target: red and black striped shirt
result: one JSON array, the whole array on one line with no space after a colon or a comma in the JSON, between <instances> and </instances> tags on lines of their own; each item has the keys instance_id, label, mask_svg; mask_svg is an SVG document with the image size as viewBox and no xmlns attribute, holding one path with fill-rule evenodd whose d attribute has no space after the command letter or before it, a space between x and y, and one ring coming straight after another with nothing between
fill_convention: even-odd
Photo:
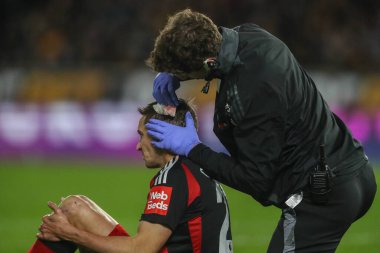
<instances>
[{"instance_id":1,"label":"red and black striped shirt","mask_svg":"<svg viewBox=\"0 0 380 253\"><path fill-rule=\"evenodd\" d=\"M178 252L211 253L215 252L226 253L233 252L232 247L232 240L228 205L225 194L219 183L207 176L200 167L184 157L176 156L163 168L157 173L151 181L150 188L145 209L141 217L141 220L160 224L167 227L173 231L161 252L173 253Z\"/></svg>"}]
</instances>

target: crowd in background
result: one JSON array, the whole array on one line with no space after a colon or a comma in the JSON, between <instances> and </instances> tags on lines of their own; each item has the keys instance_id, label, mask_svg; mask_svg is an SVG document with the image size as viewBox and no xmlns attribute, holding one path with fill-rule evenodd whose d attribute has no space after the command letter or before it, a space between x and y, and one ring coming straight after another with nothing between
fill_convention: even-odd
<instances>
[{"instance_id":1,"label":"crowd in background","mask_svg":"<svg viewBox=\"0 0 380 253\"><path fill-rule=\"evenodd\" d=\"M373 71L379 70L380 60L380 2L371 0L308 0L231 0L185 1L163 0L157 1L143 0L4 0L0 4L0 68L5 68L10 66L25 67L45 66L50 67L80 66L114 64L129 67L143 65L153 45L155 37L170 15L177 11L188 7L206 14L212 18L216 24L228 27L232 27L244 22L253 22L262 26L283 40L306 67L330 70Z\"/></svg>"},{"instance_id":2,"label":"crowd in background","mask_svg":"<svg viewBox=\"0 0 380 253\"><path fill-rule=\"evenodd\" d=\"M370 154L380 159L378 153L380 142L380 1L366 0L210 0L203 1L154 0L1 0L0 5L0 156L36 155L40 156L65 153L84 155L118 155L122 157L135 155L135 129L133 113L137 113L136 108L152 101L152 81L156 74L144 64L153 47L155 38L169 16L182 9L189 8L207 14L218 26L233 27L245 22L253 22L265 28L285 42L300 62L312 76L327 102L351 128L355 136L367 146ZM200 134L205 142L217 150L221 147L210 133L213 123L207 119L212 119L216 82L212 82L209 94L199 95L204 83L201 79L193 85L182 85L179 96L186 99L196 98L200 119Z\"/></svg>"},{"instance_id":3,"label":"crowd in background","mask_svg":"<svg viewBox=\"0 0 380 253\"><path fill-rule=\"evenodd\" d=\"M354 106L358 103L367 110L376 111L380 104L380 95L378 91L380 86L380 1L366 0L280 0L214 0L202 1L188 0L182 1L166 0L34 0L2 0L0 6L0 102L8 101L41 103L59 101L95 102L100 100L117 101L133 100L134 101L151 101L151 84L155 75L144 63L153 47L155 38L166 22L169 16L182 9L189 8L207 14L218 26L233 27L246 22L253 22L263 27L278 37L286 43L303 66L310 72L322 72L322 75L313 75L329 103ZM333 81L345 85L345 89L339 89L335 93ZM348 100L344 94L355 94L355 98ZM213 102L212 97L208 96L205 102ZM196 87L193 92L199 92L200 88Z\"/></svg>"}]
</instances>

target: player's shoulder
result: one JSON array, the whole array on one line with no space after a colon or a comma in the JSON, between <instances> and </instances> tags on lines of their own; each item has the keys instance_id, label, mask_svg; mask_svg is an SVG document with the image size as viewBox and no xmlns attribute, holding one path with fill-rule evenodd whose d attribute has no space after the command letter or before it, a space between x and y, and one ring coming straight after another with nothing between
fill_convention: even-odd
<instances>
[{"instance_id":1,"label":"player's shoulder","mask_svg":"<svg viewBox=\"0 0 380 253\"><path fill-rule=\"evenodd\" d=\"M183 157L177 155L173 157L170 161L168 161L164 167L160 169L156 175L153 180L154 181L154 185L169 184L176 181L180 181L183 176L184 178L184 174L182 164Z\"/></svg>"},{"instance_id":2,"label":"player's shoulder","mask_svg":"<svg viewBox=\"0 0 380 253\"><path fill-rule=\"evenodd\" d=\"M182 156L176 156L171 160L158 172L153 180L155 185L166 184L177 184L185 180L191 174L196 177L202 172L200 167L187 158Z\"/></svg>"},{"instance_id":3,"label":"player's shoulder","mask_svg":"<svg viewBox=\"0 0 380 253\"><path fill-rule=\"evenodd\" d=\"M185 157L184 157L182 161L182 166L184 170L186 170L194 176L198 180L208 179L210 178L202 168L196 163Z\"/></svg>"}]
</instances>

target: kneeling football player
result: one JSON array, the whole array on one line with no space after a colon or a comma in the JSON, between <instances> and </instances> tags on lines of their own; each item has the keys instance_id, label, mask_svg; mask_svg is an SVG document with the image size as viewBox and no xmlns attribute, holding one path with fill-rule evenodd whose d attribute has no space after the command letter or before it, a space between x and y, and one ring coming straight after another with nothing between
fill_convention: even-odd
<instances>
[{"instance_id":1,"label":"kneeling football player","mask_svg":"<svg viewBox=\"0 0 380 253\"><path fill-rule=\"evenodd\" d=\"M233 252L228 204L223 190L219 183L207 176L198 165L183 157L155 148L152 144L152 139L147 132L145 125L150 118L157 119L180 126L193 125L192 118L197 123L195 112L185 101L180 100L180 104L176 109L175 115L167 115L164 110L156 110L160 105L153 103L139 110L142 116L139 122L137 131L140 137L136 149L141 152L146 168L161 168L150 182L150 190L144 212L141 216L136 236L129 236L122 226L90 199L82 195L72 195L62 199L58 206L50 201L48 205L54 212L43 217L43 223L40 227L37 240L28 253L45 253L74 252L79 248L81 252L141 252L145 253L154 252L205 252L209 253L218 252Z\"/></svg>"}]
</instances>

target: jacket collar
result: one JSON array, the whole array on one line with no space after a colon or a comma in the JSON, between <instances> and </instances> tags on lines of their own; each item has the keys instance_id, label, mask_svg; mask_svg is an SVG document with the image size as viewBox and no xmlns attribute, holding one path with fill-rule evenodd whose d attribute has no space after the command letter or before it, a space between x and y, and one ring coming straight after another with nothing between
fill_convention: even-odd
<instances>
[{"instance_id":1,"label":"jacket collar","mask_svg":"<svg viewBox=\"0 0 380 253\"><path fill-rule=\"evenodd\" d=\"M219 65L218 69L224 74L225 74L229 73L232 67L241 64L240 58L237 54L239 42L239 37L238 32L232 29L227 28L223 27L219 27L219 30L223 36L221 46L217 60L219 64Z\"/></svg>"}]
</instances>

